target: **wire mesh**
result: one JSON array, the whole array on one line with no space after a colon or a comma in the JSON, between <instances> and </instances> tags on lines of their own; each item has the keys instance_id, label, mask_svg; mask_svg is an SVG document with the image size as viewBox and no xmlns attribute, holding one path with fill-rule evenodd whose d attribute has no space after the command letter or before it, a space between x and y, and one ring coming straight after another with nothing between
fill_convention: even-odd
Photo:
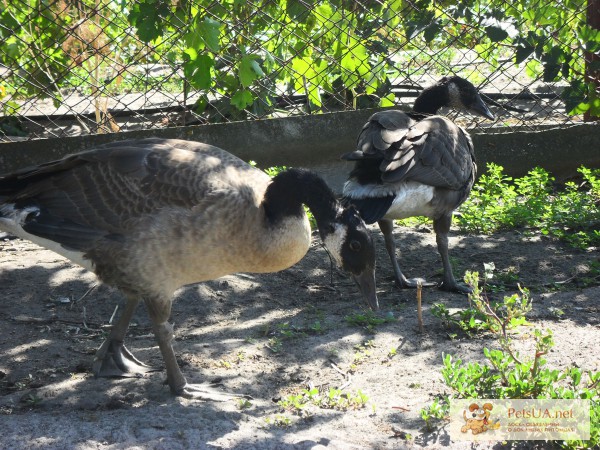
<instances>
[{"instance_id":1,"label":"wire mesh","mask_svg":"<svg viewBox=\"0 0 600 450\"><path fill-rule=\"evenodd\" d=\"M585 43L581 38L586 22L586 0L564 1L551 4L544 0L467 2L387 0L304 0L194 1L137 0L132 2L105 0L5 0L0 16L0 140L10 141L288 116L377 107L409 108L420 90L443 76L457 74L471 80L489 100L503 105L494 123L460 117L468 126L491 129L546 125L565 126L581 121L582 114L567 114L581 98L584 84L573 82L583 79Z\"/></svg>"}]
</instances>

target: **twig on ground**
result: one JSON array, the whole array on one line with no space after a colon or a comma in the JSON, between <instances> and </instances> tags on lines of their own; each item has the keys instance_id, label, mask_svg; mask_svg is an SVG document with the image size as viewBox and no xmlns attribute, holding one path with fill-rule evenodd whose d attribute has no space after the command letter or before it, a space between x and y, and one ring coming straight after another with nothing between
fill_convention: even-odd
<instances>
[{"instance_id":1,"label":"twig on ground","mask_svg":"<svg viewBox=\"0 0 600 450\"><path fill-rule=\"evenodd\" d=\"M419 333L423 333L424 331L422 313L422 285L421 280L417 281L417 303L418 321Z\"/></svg>"}]
</instances>

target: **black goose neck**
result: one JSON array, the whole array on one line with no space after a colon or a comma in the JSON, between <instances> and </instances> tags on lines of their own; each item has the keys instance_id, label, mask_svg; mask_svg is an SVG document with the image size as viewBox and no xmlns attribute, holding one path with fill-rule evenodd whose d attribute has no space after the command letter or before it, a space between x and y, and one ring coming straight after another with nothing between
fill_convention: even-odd
<instances>
[{"instance_id":1,"label":"black goose neck","mask_svg":"<svg viewBox=\"0 0 600 450\"><path fill-rule=\"evenodd\" d=\"M416 98L413 108L413 112L428 115L438 114L437 113L441 107L446 106L449 102L449 94L446 85L442 84L437 84L423 90L421 94Z\"/></svg>"},{"instance_id":2,"label":"black goose neck","mask_svg":"<svg viewBox=\"0 0 600 450\"><path fill-rule=\"evenodd\" d=\"M303 213L302 205L306 205L311 210L319 228L334 221L339 208L339 204L333 192L319 176L309 170L301 169L287 169L274 177L266 192L263 204L267 218L273 225L288 217L302 217Z\"/></svg>"}]
</instances>

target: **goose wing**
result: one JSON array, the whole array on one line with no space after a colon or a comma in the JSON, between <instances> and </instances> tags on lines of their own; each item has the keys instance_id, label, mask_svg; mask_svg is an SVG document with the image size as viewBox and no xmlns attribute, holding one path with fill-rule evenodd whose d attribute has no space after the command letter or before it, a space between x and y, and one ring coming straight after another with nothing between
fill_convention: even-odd
<instances>
[{"instance_id":1,"label":"goose wing","mask_svg":"<svg viewBox=\"0 0 600 450\"><path fill-rule=\"evenodd\" d=\"M394 183L404 181L416 181L427 185L455 190L460 190L474 175L474 151L472 142L467 132L446 118L439 116L433 116L422 120L413 125L404 135L401 140L397 141L382 152L383 159L380 164L381 180L385 183Z\"/></svg>"},{"instance_id":2,"label":"goose wing","mask_svg":"<svg viewBox=\"0 0 600 450\"><path fill-rule=\"evenodd\" d=\"M55 161L0 177L0 205L12 204L14 210L25 211L21 225L26 232L52 240L73 249L86 251L100 238L106 237L117 239L153 214L166 213L175 208L191 209L218 196L219 192L230 190L235 183L239 183L239 170L250 170L261 173L230 154L215 147L195 142L160 139L145 139L112 143Z\"/></svg>"},{"instance_id":3,"label":"goose wing","mask_svg":"<svg viewBox=\"0 0 600 450\"><path fill-rule=\"evenodd\" d=\"M395 143L402 140L409 129L415 122L409 115L401 111L395 110L388 110L375 113L370 117L368 122L363 127L357 139L356 151L342 155L341 159L350 160L357 160L373 158L378 158Z\"/></svg>"}]
</instances>

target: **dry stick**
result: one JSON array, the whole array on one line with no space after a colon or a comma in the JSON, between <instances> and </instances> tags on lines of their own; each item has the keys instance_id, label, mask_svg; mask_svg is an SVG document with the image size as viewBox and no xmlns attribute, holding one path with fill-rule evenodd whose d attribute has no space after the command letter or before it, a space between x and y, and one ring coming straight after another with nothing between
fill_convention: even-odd
<instances>
[{"instance_id":1,"label":"dry stick","mask_svg":"<svg viewBox=\"0 0 600 450\"><path fill-rule=\"evenodd\" d=\"M116 305L116 306L113 313L110 318L108 323L111 324L112 324L114 318L119 308L119 305Z\"/></svg>"},{"instance_id":2,"label":"dry stick","mask_svg":"<svg viewBox=\"0 0 600 450\"><path fill-rule=\"evenodd\" d=\"M343 376L347 380L342 385L337 388L340 390L342 390L349 386L352 382L350 374L347 372L342 371L336 364L330 361L331 367Z\"/></svg>"},{"instance_id":3,"label":"dry stick","mask_svg":"<svg viewBox=\"0 0 600 450\"><path fill-rule=\"evenodd\" d=\"M331 367L339 373L346 378L348 374L340 369L336 364L330 361Z\"/></svg>"},{"instance_id":4,"label":"dry stick","mask_svg":"<svg viewBox=\"0 0 600 450\"><path fill-rule=\"evenodd\" d=\"M83 325L85 329L89 329L88 328L86 321L86 308L87 307L83 306Z\"/></svg>"},{"instance_id":5,"label":"dry stick","mask_svg":"<svg viewBox=\"0 0 600 450\"><path fill-rule=\"evenodd\" d=\"M423 333L424 331L422 313L422 285L421 280L417 281L417 303L418 321L419 333Z\"/></svg>"},{"instance_id":6,"label":"dry stick","mask_svg":"<svg viewBox=\"0 0 600 450\"><path fill-rule=\"evenodd\" d=\"M404 411L410 411L410 409L399 406L392 406L392 409L396 409Z\"/></svg>"},{"instance_id":7,"label":"dry stick","mask_svg":"<svg viewBox=\"0 0 600 450\"><path fill-rule=\"evenodd\" d=\"M72 309L73 304L76 304L81 301L88 295L96 288L98 287L98 283L96 283L90 287L81 297L73 302L72 301L71 308Z\"/></svg>"}]
</instances>

